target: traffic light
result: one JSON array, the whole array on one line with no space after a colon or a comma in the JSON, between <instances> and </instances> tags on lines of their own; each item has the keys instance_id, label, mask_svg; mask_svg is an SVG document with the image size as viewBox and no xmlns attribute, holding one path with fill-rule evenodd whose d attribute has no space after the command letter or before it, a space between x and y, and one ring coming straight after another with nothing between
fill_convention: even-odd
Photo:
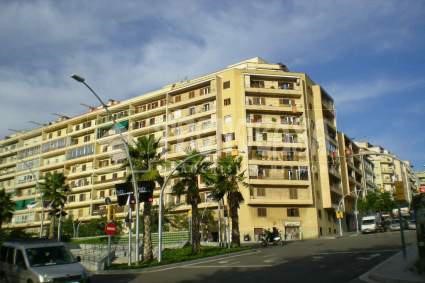
<instances>
[{"instance_id":1,"label":"traffic light","mask_svg":"<svg viewBox=\"0 0 425 283\"><path fill-rule=\"evenodd\" d=\"M142 202L152 202L153 200L153 192L155 188L155 182L153 181L140 181L142 182L138 182L139 196L139 201Z\"/></svg>"},{"instance_id":2,"label":"traffic light","mask_svg":"<svg viewBox=\"0 0 425 283\"><path fill-rule=\"evenodd\" d=\"M129 183L125 182L127 183L116 184L115 186L117 198L118 205L123 206L125 206L127 202L128 197L128 193L131 192L131 188L130 183Z\"/></svg>"}]
</instances>

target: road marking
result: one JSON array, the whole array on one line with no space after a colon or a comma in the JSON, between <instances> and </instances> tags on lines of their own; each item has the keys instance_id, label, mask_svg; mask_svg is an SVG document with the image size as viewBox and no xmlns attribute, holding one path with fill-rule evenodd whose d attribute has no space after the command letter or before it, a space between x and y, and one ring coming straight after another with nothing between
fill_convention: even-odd
<instances>
[{"instance_id":1,"label":"road marking","mask_svg":"<svg viewBox=\"0 0 425 283\"><path fill-rule=\"evenodd\" d=\"M268 263L276 262L275 261L275 259L265 259L267 260L263 260L263 262Z\"/></svg>"},{"instance_id":2,"label":"road marking","mask_svg":"<svg viewBox=\"0 0 425 283\"><path fill-rule=\"evenodd\" d=\"M321 260L325 257L322 256L314 256L312 257L313 261L315 261Z\"/></svg>"},{"instance_id":3,"label":"road marking","mask_svg":"<svg viewBox=\"0 0 425 283\"><path fill-rule=\"evenodd\" d=\"M382 254L377 253L375 254L373 254L367 257L357 257L357 259L362 260L366 260L368 261L376 257L378 257Z\"/></svg>"},{"instance_id":4,"label":"road marking","mask_svg":"<svg viewBox=\"0 0 425 283\"><path fill-rule=\"evenodd\" d=\"M200 268L260 268L269 267L273 267L273 265L269 265L271 264L267 265L229 265L225 266L221 265L205 265L187 266L182 266L181 268L187 269Z\"/></svg>"},{"instance_id":5,"label":"road marking","mask_svg":"<svg viewBox=\"0 0 425 283\"><path fill-rule=\"evenodd\" d=\"M324 255L341 254L367 254L374 253L391 252L396 252L400 250L398 249L390 249L386 250L374 250L356 251L344 251L326 252L313 254L316 255Z\"/></svg>"},{"instance_id":6,"label":"road marking","mask_svg":"<svg viewBox=\"0 0 425 283\"><path fill-rule=\"evenodd\" d=\"M152 273L165 271L180 268L184 268L198 264L202 264L210 262L218 261L221 259L214 258L216 259L211 259L203 261L200 261L184 265L181 265L163 268L159 269L143 271L139 272L140 273ZM233 258L248 255L256 254L262 252L258 250L256 250L254 251L241 254L233 255L229 256L225 256L226 259L231 258Z\"/></svg>"}]
</instances>

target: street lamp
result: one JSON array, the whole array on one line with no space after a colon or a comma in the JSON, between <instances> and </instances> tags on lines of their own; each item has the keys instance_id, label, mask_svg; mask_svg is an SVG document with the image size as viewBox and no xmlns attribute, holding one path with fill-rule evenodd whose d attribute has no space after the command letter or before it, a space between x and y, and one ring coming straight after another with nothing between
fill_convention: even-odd
<instances>
[{"instance_id":1,"label":"street lamp","mask_svg":"<svg viewBox=\"0 0 425 283\"><path fill-rule=\"evenodd\" d=\"M123 143L124 147L129 163L131 173L132 177L132 182L136 203L136 250L135 248L136 254L136 263L140 262L139 261L140 252L139 251L140 245L139 231L140 205L137 186L136 180L133 168L133 163L129 153L128 143L123 136L121 131L119 131L119 137ZM90 91L97 99L101 104L107 115L111 117L113 123L113 127L117 126L116 118L110 111L108 107L93 89L85 82L85 78L75 74L70 77L80 83L86 86ZM131 228L129 234L129 260L128 264L131 265ZM131 218L131 208L130 210L130 220ZM131 206L130 202L128 206Z\"/></svg>"},{"instance_id":2,"label":"street lamp","mask_svg":"<svg viewBox=\"0 0 425 283\"><path fill-rule=\"evenodd\" d=\"M165 177L164 182L160 189L159 202L158 207L159 205L158 222L158 262L161 262L162 258L162 236L163 230L162 230L163 208L163 197L165 188L168 182L168 181L175 171L179 168L185 163L190 160L201 155L204 155L218 151L217 149L213 149L211 150L203 151L198 153L198 154L188 156L180 162L173 168L169 174ZM219 149L221 150L230 149L234 149L233 145L232 147L226 147ZM239 151L240 153L244 153L244 151Z\"/></svg>"}]
</instances>

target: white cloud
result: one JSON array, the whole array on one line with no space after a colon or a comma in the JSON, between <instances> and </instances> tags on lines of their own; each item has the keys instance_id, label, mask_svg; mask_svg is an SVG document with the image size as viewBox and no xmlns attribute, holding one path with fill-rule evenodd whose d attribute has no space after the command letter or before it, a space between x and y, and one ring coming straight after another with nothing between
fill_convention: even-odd
<instances>
[{"instance_id":1,"label":"white cloud","mask_svg":"<svg viewBox=\"0 0 425 283\"><path fill-rule=\"evenodd\" d=\"M255 1L233 2L165 1L34 1L30 2L4 2L0 4L0 34L3 46L0 52L0 112L4 118L0 124L0 135L7 135L7 128L26 128L28 120L47 121L53 118L49 113L58 112L73 114L83 111L78 103L96 104L94 100L85 89L68 79L71 72L84 75L103 98L124 99L181 79L210 72L246 58L260 56L273 61L286 63L292 69L303 71L306 66L332 60L357 49L370 48L378 52L401 48L414 39L411 27L417 22L423 10L422 2L401 3L397 1L352 2L332 1L309 2L299 1ZM360 88L361 96L380 95L386 91L385 80L372 85L373 90ZM342 100L350 101L354 93L359 96L359 89L352 88L352 94L342 87ZM339 85L337 81L333 86L338 90Z\"/></svg>"}]
</instances>

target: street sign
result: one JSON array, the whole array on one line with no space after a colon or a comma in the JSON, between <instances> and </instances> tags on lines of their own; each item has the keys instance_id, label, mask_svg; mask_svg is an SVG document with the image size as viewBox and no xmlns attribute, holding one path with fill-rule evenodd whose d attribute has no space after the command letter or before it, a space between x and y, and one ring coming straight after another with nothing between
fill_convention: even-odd
<instances>
[{"instance_id":1,"label":"street sign","mask_svg":"<svg viewBox=\"0 0 425 283\"><path fill-rule=\"evenodd\" d=\"M116 234L117 232L117 227L115 223L110 223L106 224L106 225L104 230L106 235L108 235L112 236Z\"/></svg>"}]
</instances>

